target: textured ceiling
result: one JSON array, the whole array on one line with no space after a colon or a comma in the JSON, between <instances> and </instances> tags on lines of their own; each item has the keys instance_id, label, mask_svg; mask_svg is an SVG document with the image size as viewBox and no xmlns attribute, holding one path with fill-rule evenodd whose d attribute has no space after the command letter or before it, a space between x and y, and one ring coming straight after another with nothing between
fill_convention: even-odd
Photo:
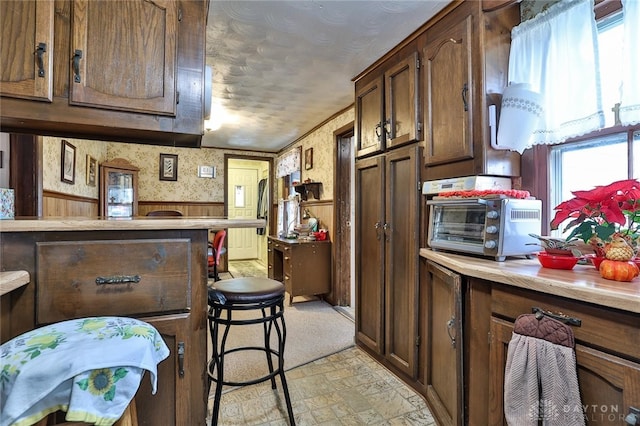
<instances>
[{"instance_id":1,"label":"textured ceiling","mask_svg":"<svg viewBox=\"0 0 640 426\"><path fill-rule=\"evenodd\" d=\"M207 64L213 68L213 84L212 119L221 119L221 127L216 130L205 130L202 146L275 152L286 146L324 120L353 103L354 91L352 79L422 25L447 4L450 0L394 1L343 1L327 0L261 1L225 1L211 0L207 29ZM217 127L212 124L205 124L205 128Z\"/></svg>"}]
</instances>

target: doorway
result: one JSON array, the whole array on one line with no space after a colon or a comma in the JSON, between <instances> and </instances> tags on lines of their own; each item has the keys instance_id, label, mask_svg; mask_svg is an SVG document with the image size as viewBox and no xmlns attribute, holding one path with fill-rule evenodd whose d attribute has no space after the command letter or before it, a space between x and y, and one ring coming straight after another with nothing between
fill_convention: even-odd
<instances>
[{"instance_id":1,"label":"doorway","mask_svg":"<svg viewBox=\"0 0 640 426\"><path fill-rule=\"evenodd\" d=\"M267 238L270 228L273 193L271 180L272 168L272 159L258 156L225 154L225 179L224 183L225 199L225 216L231 219L247 219L264 218L268 225L264 228L239 228L229 229L227 235L227 250L228 268L232 275L234 270L246 270L247 265L265 271L267 266Z\"/></svg>"},{"instance_id":2,"label":"doorway","mask_svg":"<svg viewBox=\"0 0 640 426\"><path fill-rule=\"evenodd\" d=\"M335 304L339 306L349 306L351 310L355 308L355 287L354 274L351 267L354 263L352 258L353 254L351 248L354 244L351 230L354 214L351 201L354 193L354 186L352 181L354 162L353 154L354 132L354 125L350 124L334 132L336 147L334 175L334 187L335 213L334 224L335 230L334 253L334 275L333 280L334 284Z\"/></svg>"}]
</instances>

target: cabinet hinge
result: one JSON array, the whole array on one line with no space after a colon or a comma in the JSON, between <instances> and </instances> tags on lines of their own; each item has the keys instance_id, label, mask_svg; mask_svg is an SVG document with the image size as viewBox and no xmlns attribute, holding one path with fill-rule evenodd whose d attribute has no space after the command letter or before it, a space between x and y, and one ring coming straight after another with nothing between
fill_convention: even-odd
<instances>
[{"instance_id":1,"label":"cabinet hinge","mask_svg":"<svg viewBox=\"0 0 640 426\"><path fill-rule=\"evenodd\" d=\"M492 344L492 335L490 331L488 333L488 345L491 346Z\"/></svg>"},{"instance_id":2,"label":"cabinet hinge","mask_svg":"<svg viewBox=\"0 0 640 426\"><path fill-rule=\"evenodd\" d=\"M421 62L419 57L417 58L416 59L416 68L419 69L420 69L420 64Z\"/></svg>"},{"instance_id":3,"label":"cabinet hinge","mask_svg":"<svg viewBox=\"0 0 640 426\"><path fill-rule=\"evenodd\" d=\"M181 8L179 8L178 11L177 15L179 23L180 22L182 21L182 15L183 13Z\"/></svg>"},{"instance_id":4,"label":"cabinet hinge","mask_svg":"<svg viewBox=\"0 0 640 426\"><path fill-rule=\"evenodd\" d=\"M417 336L415 340L415 346L420 346L420 336Z\"/></svg>"},{"instance_id":5,"label":"cabinet hinge","mask_svg":"<svg viewBox=\"0 0 640 426\"><path fill-rule=\"evenodd\" d=\"M421 191L422 187L422 182L419 180L417 183L417 188L419 192Z\"/></svg>"}]
</instances>

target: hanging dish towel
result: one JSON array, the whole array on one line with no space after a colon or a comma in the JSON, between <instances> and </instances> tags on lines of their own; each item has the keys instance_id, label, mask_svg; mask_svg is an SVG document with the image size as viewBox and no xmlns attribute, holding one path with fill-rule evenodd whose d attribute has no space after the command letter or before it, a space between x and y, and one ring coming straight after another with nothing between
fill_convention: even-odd
<instances>
[{"instance_id":1,"label":"hanging dish towel","mask_svg":"<svg viewBox=\"0 0 640 426\"><path fill-rule=\"evenodd\" d=\"M534 314L525 314L518 317L515 323L513 335L508 347L504 388L504 410L507 423L514 426L536 426L540 420L544 426L581 426L585 424L577 379L574 336L571 327L557 320L544 316L538 319Z\"/></svg>"}]
</instances>

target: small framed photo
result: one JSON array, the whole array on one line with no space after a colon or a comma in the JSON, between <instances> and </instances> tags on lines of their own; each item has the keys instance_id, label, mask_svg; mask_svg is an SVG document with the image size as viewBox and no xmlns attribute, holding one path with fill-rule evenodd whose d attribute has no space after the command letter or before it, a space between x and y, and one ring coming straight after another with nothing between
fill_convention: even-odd
<instances>
[{"instance_id":1,"label":"small framed photo","mask_svg":"<svg viewBox=\"0 0 640 426\"><path fill-rule=\"evenodd\" d=\"M166 181L177 181L178 174L178 155L168 154L160 154L159 171L159 179Z\"/></svg>"},{"instance_id":2,"label":"small framed photo","mask_svg":"<svg viewBox=\"0 0 640 426\"><path fill-rule=\"evenodd\" d=\"M62 181L70 184L74 184L75 180L76 154L76 147L67 141L62 139L61 152L61 179Z\"/></svg>"},{"instance_id":3,"label":"small framed photo","mask_svg":"<svg viewBox=\"0 0 640 426\"><path fill-rule=\"evenodd\" d=\"M96 186L97 166L97 160L91 156L87 154L86 161L86 184L89 186Z\"/></svg>"},{"instance_id":4,"label":"small framed photo","mask_svg":"<svg viewBox=\"0 0 640 426\"><path fill-rule=\"evenodd\" d=\"M313 148L309 148L305 150L305 154L304 158L305 162L305 170L309 170L312 169L313 165Z\"/></svg>"},{"instance_id":5,"label":"small framed photo","mask_svg":"<svg viewBox=\"0 0 640 426\"><path fill-rule=\"evenodd\" d=\"M198 177L205 178L215 178L216 176L216 167L214 166L199 166L198 169Z\"/></svg>"}]
</instances>

